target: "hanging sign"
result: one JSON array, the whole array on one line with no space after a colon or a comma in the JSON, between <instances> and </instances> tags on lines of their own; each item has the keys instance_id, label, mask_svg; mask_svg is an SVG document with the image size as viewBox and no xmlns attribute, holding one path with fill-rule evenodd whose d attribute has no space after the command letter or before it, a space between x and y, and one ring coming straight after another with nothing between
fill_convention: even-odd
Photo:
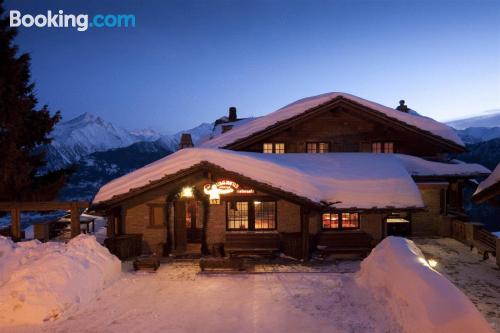
<instances>
[{"instance_id":1,"label":"hanging sign","mask_svg":"<svg viewBox=\"0 0 500 333\"><path fill-rule=\"evenodd\" d=\"M253 189L246 189L240 188L239 184L233 181L227 180L222 180L216 182L212 184L208 184L204 185L204 193L208 195L213 195L216 191L220 195L228 194L232 193L249 194L255 193Z\"/></svg>"}]
</instances>

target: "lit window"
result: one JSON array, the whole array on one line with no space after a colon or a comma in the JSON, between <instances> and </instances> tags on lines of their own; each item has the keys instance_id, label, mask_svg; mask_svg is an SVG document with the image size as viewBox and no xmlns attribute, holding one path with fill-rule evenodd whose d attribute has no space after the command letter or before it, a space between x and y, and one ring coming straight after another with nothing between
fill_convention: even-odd
<instances>
[{"instance_id":1,"label":"lit window","mask_svg":"<svg viewBox=\"0 0 500 333\"><path fill-rule=\"evenodd\" d=\"M275 223L276 219L276 203L272 201L268 201L262 202L258 201L254 201L255 221L254 225L256 230L261 229L275 229L276 227Z\"/></svg>"},{"instance_id":2,"label":"lit window","mask_svg":"<svg viewBox=\"0 0 500 333\"><path fill-rule=\"evenodd\" d=\"M324 213L322 216L322 222L323 220L322 226L323 224L323 229L338 229L339 227L339 216L338 214L330 213Z\"/></svg>"},{"instance_id":3,"label":"lit window","mask_svg":"<svg viewBox=\"0 0 500 333\"><path fill-rule=\"evenodd\" d=\"M231 201L226 203L227 211L227 230L231 231L244 230L272 230L276 229L276 201Z\"/></svg>"},{"instance_id":4,"label":"lit window","mask_svg":"<svg viewBox=\"0 0 500 333\"><path fill-rule=\"evenodd\" d=\"M275 153L278 154L284 154L285 152L285 144L283 143L276 143L275 146Z\"/></svg>"},{"instance_id":5,"label":"lit window","mask_svg":"<svg viewBox=\"0 0 500 333\"><path fill-rule=\"evenodd\" d=\"M375 142L373 143L372 144L372 152L375 153L382 153L382 143L380 142Z\"/></svg>"},{"instance_id":6,"label":"lit window","mask_svg":"<svg viewBox=\"0 0 500 333\"><path fill-rule=\"evenodd\" d=\"M248 202L227 202L228 230L247 230L249 226L248 221L249 223L249 217Z\"/></svg>"},{"instance_id":7,"label":"lit window","mask_svg":"<svg viewBox=\"0 0 500 333\"><path fill-rule=\"evenodd\" d=\"M340 214L334 213L322 213L322 229L335 229L339 230L346 229L359 229L359 213L344 213Z\"/></svg>"},{"instance_id":8,"label":"lit window","mask_svg":"<svg viewBox=\"0 0 500 333\"><path fill-rule=\"evenodd\" d=\"M306 152L309 153L325 153L329 152L329 143L325 142L314 142L312 143L307 143L306 146Z\"/></svg>"},{"instance_id":9,"label":"lit window","mask_svg":"<svg viewBox=\"0 0 500 333\"><path fill-rule=\"evenodd\" d=\"M271 143L264 143L263 146L263 153L273 153L273 144Z\"/></svg>"},{"instance_id":10,"label":"lit window","mask_svg":"<svg viewBox=\"0 0 500 333\"><path fill-rule=\"evenodd\" d=\"M394 143L392 142L373 142L372 145L372 152L375 153L394 153Z\"/></svg>"},{"instance_id":11,"label":"lit window","mask_svg":"<svg viewBox=\"0 0 500 333\"><path fill-rule=\"evenodd\" d=\"M317 153L317 144L315 143L307 143L307 153Z\"/></svg>"},{"instance_id":12,"label":"lit window","mask_svg":"<svg viewBox=\"0 0 500 333\"><path fill-rule=\"evenodd\" d=\"M359 227L359 214L357 213L342 213L342 228L345 229L358 229Z\"/></svg>"},{"instance_id":13,"label":"lit window","mask_svg":"<svg viewBox=\"0 0 500 333\"><path fill-rule=\"evenodd\" d=\"M263 146L263 153L267 153L284 154L285 152L285 144L283 143L264 143Z\"/></svg>"},{"instance_id":14,"label":"lit window","mask_svg":"<svg viewBox=\"0 0 500 333\"><path fill-rule=\"evenodd\" d=\"M384 152L387 153L394 153L394 143L392 142L385 142L384 145Z\"/></svg>"},{"instance_id":15,"label":"lit window","mask_svg":"<svg viewBox=\"0 0 500 333\"><path fill-rule=\"evenodd\" d=\"M321 153L328 153L329 151L329 144L325 142L322 142L318 143L318 152Z\"/></svg>"}]
</instances>

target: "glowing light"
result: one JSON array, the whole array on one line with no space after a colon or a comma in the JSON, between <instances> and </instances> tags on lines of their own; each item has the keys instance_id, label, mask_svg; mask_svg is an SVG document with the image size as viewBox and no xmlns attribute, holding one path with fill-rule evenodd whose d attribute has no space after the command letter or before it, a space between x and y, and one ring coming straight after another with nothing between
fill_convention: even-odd
<instances>
[{"instance_id":1,"label":"glowing light","mask_svg":"<svg viewBox=\"0 0 500 333\"><path fill-rule=\"evenodd\" d=\"M259 201L254 201L254 204L257 205L261 204L261 202Z\"/></svg>"},{"instance_id":2,"label":"glowing light","mask_svg":"<svg viewBox=\"0 0 500 333\"><path fill-rule=\"evenodd\" d=\"M433 259L426 260L425 258L421 257L419 257L418 260L424 265L428 267L433 268L437 266L437 261Z\"/></svg>"},{"instance_id":3,"label":"glowing light","mask_svg":"<svg viewBox=\"0 0 500 333\"><path fill-rule=\"evenodd\" d=\"M207 189L205 185L205 193L206 193L210 196L209 197L210 204L215 205L220 204L220 191L216 185L215 184L211 186L207 193Z\"/></svg>"},{"instance_id":4,"label":"glowing light","mask_svg":"<svg viewBox=\"0 0 500 333\"><path fill-rule=\"evenodd\" d=\"M183 187L181 191L181 197L184 198L190 198L194 197L193 188L191 187Z\"/></svg>"},{"instance_id":5,"label":"glowing light","mask_svg":"<svg viewBox=\"0 0 500 333\"><path fill-rule=\"evenodd\" d=\"M438 265L437 261L433 259L429 259L428 262L430 266L431 267L433 268L437 266Z\"/></svg>"}]
</instances>

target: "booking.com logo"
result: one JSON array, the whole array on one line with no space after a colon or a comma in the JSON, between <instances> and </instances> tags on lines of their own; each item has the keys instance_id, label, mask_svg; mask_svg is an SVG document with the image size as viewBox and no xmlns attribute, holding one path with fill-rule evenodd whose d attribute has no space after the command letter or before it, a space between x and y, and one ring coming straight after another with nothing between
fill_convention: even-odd
<instances>
[{"instance_id":1,"label":"booking.com logo","mask_svg":"<svg viewBox=\"0 0 500 333\"><path fill-rule=\"evenodd\" d=\"M80 14L76 15L72 14L65 14L62 9L55 13L49 10L48 9L47 14L39 14L34 16L29 14L22 15L20 11L16 10L10 10L10 27L30 27L34 26L40 28L48 27L49 28L77 28L77 30L81 32L86 31L91 27L100 28L110 28L135 27L136 23L135 15L131 14L95 14L89 22L89 15L85 14Z\"/></svg>"}]
</instances>

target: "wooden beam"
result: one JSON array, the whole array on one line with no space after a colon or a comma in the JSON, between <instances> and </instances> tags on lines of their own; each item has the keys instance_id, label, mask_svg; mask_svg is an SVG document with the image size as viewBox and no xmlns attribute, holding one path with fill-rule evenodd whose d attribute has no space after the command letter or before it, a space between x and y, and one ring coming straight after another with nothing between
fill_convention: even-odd
<instances>
[{"instance_id":1,"label":"wooden beam","mask_svg":"<svg viewBox=\"0 0 500 333\"><path fill-rule=\"evenodd\" d=\"M309 260L309 211L305 209L305 208L301 206L300 210L301 232L302 254L302 258L305 262Z\"/></svg>"},{"instance_id":2,"label":"wooden beam","mask_svg":"<svg viewBox=\"0 0 500 333\"><path fill-rule=\"evenodd\" d=\"M72 203L70 210L71 210L71 238L75 237L79 235L81 230L80 227L79 208L77 204L78 203Z\"/></svg>"},{"instance_id":3,"label":"wooden beam","mask_svg":"<svg viewBox=\"0 0 500 333\"><path fill-rule=\"evenodd\" d=\"M22 236L21 233L21 223L20 210L16 208L10 209L11 213L11 230L12 236L14 240L20 240Z\"/></svg>"},{"instance_id":4,"label":"wooden beam","mask_svg":"<svg viewBox=\"0 0 500 333\"><path fill-rule=\"evenodd\" d=\"M89 202L79 201L58 202L56 201L40 202L34 201L36 202L0 202L0 211L10 211L15 208L21 211L41 211L64 210L70 210L74 206L81 209L89 207Z\"/></svg>"}]
</instances>

